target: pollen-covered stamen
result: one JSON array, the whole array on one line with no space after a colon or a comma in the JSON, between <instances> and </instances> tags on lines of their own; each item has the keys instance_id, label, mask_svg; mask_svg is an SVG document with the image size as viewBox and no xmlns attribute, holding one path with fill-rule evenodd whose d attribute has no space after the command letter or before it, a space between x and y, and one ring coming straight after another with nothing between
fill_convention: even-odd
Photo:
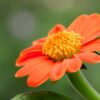
<instances>
[{"instance_id":1,"label":"pollen-covered stamen","mask_svg":"<svg viewBox=\"0 0 100 100\"><path fill-rule=\"evenodd\" d=\"M43 48L42 51L43 49L43 54L50 57L51 58L57 61L63 60L63 59L72 57L72 56L80 50L81 42L82 41L80 41L82 37L81 36L81 35L74 32L60 31L59 32L50 36L49 35L45 43L44 44Z\"/></svg>"}]
</instances>

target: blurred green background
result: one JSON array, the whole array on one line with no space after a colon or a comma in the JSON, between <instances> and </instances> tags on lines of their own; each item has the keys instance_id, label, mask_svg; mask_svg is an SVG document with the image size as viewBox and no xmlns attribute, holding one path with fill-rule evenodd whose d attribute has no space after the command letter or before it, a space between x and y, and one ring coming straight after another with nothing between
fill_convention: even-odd
<instances>
[{"instance_id":1,"label":"blurred green background","mask_svg":"<svg viewBox=\"0 0 100 100\"><path fill-rule=\"evenodd\" d=\"M31 88L27 87L26 82L26 78L16 79L14 76L15 72L19 69L15 67L15 61L18 56L20 51L30 45L32 41L46 35L47 33L55 24L60 23L66 26L67 27L75 18L81 14L100 13L100 0L0 0L0 100L9 100L17 94L20 93L31 90L34 91L43 90L47 90L54 91L61 94L70 96L75 100L83 100L72 88L65 76L55 84L54 84L49 81L37 88ZM100 73L100 64L96 64L94 65L90 64L86 64L88 68L88 70L83 70L84 75L85 75L88 80L99 93L100 93L100 77L99 79Z\"/></svg>"}]
</instances>

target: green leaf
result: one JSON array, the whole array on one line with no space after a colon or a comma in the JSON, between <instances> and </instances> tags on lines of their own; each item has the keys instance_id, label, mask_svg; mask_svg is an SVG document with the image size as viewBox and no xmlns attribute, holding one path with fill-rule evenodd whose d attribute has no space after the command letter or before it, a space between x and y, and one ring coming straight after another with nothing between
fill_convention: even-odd
<instances>
[{"instance_id":1,"label":"green leaf","mask_svg":"<svg viewBox=\"0 0 100 100\"><path fill-rule=\"evenodd\" d=\"M100 36L99 36L95 39L100 39Z\"/></svg>"},{"instance_id":2,"label":"green leaf","mask_svg":"<svg viewBox=\"0 0 100 100\"><path fill-rule=\"evenodd\" d=\"M82 64L81 70L82 69L88 70L87 69L87 68L85 64Z\"/></svg>"},{"instance_id":3,"label":"green leaf","mask_svg":"<svg viewBox=\"0 0 100 100\"><path fill-rule=\"evenodd\" d=\"M98 55L100 55L100 52L96 52L96 51L94 52Z\"/></svg>"},{"instance_id":4,"label":"green leaf","mask_svg":"<svg viewBox=\"0 0 100 100\"><path fill-rule=\"evenodd\" d=\"M67 97L64 96L53 92L46 91L43 91L39 92L33 92L23 93L19 94L10 100L73 100L71 98Z\"/></svg>"}]
</instances>

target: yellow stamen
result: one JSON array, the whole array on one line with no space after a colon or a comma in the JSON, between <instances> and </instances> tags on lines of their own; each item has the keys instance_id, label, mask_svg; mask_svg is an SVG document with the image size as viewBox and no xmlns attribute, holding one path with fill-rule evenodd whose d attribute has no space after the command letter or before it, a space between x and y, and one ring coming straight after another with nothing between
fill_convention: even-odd
<instances>
[{"instance_id":1,"label":"yellow stamen","mask_svg":"<svg viewBox=\"0 0 100 100\"><path fill-rule=\"evenodd\" d=\"M82 37L81 36L81 35L74 32L70 32L64 31L61 32L60 30L59 32L54 34L50 36L49 35L45 43L44 44L42 51L43 49L43 54L55 60L55 61L59 61L65 59L65 58L69 58L71 57L78 52L79 52L81 44L81 41L80 41Z\"/></svg>"}]
</instances>

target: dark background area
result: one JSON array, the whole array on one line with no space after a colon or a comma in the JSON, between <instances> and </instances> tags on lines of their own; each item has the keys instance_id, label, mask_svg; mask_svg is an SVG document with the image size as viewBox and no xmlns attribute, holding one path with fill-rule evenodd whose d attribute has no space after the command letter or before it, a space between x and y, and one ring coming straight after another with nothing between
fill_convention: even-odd
<instances>
[{"instance_id":1,"label":"dark background area","mask_svg":"<svg viewBox=\"0 0 100 100\"><path fill-rule=\"evenodd\" d=\"M47 90L54 91L61 94L70 96L75 100L82 100L82 99L72 88L65 76L55 84L49 81L37 88L31 88L27 87L26 81L26 77L24 78L15 78L14 75L18 68L15 67L15 63L16 59L18 56L20 51L30 45L32 41L46 35L48 32L55 24L60 23L66 26L67 27L75 18L81 14L83 14L100 13L100 0L0 0L0 100L9 100L17 94L27 91L32 90L30 91ZM83 72L87 79L100 94L100 77L99 79L100 73L100 64L94 64L96 65L90 64L86 64L88 69L89 70L83 70Z\"/></svg>"}]
</instances>

